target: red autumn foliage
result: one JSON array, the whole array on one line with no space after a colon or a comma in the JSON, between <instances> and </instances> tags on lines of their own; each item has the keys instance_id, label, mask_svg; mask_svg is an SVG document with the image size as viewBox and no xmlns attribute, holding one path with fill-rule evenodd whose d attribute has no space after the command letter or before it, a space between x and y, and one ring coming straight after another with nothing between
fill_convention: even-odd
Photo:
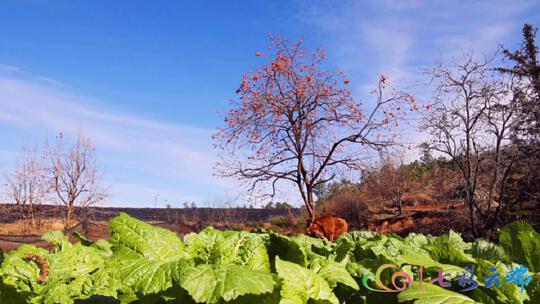
<instances>
[{"instance_id":1,"label":"red autumn foliage","mask_svg":"<svg viewBox=\"0 0 540 304\"><path fill-rule=\"evenodd\" d=\"M276 193L276 185L282 181L289 181L296 186L306 206L309 217L308 223L314 219L314 188L335 178L344 170L358 169L362 161L371 155L370 151L383 149L395 143L393 129L405 115L402 104L415 102L411 95L391 88L387 77L382 75L373 92L374 100L369 106L370 111L366 113L363 104L353 97L348 85L349 81L342 70L322 70L322 64L326 57L325 51L321 48L314 50L304 47L302 40L293 43L278 37L271 36L271 46L266 54L259 52L255 55L267 60L265 64L244 74L238 90L239 98L232 102L230 110L224 116L224 125L215 136L216 147L222 150L222 159L217 166L219 175L235 177L249 184L252 191L266 184L265 196L273 197Z\"/></svg>"}]
</instances>

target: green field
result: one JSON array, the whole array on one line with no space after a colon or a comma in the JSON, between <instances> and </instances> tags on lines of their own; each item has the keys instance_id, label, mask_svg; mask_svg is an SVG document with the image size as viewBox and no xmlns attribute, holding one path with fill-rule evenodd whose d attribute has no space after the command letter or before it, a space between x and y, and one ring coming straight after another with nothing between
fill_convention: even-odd
<instances>
[{"instance_id":1,"label":"green field","mask_svg":"<svg viewBox=\"0 0 540 304\"><path fill-rule=\"evenodd\" d=\"M302 235L287 237L268 231L219 231L209 227L197 234L188 234L182 240L173 232L144 223L125 214L121 214L109 222L110 240L91 241L79 236L80 241L74 244L60 231L50 231L43 238L56 246L52 251L28 245L21 246L18 250L3 254L0 272L0 303L205 303L281 303L285 304L320 303L540 303L540 235L525 222L514 222L499 232L499 245L479 239L471 243L464 242L459 234L452 232L436 237L412 234L404 238L396 235L386 235L365 231L353 231L332 243Z\"/></svg>"}]
</instances>

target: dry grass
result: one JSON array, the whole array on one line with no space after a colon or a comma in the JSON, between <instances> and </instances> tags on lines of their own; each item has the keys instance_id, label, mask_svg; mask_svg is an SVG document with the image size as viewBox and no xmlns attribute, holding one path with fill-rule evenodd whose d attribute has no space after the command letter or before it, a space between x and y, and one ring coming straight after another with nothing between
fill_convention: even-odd
<instances>
[{"instance_id":1,"label":"dry grass","mask_svg":"<svg viewBox=\"0 0 540 304\"><path fill-rule=\"evenodd\" d=\"M411 192L413 193L406 192L402 197L402 201L404 205L412 206L419 205L426 205L432 203L433 203L434 200L432 196L426 193L422 192Z\"/></svg>"},{"instance_id":2,"label":"dry grass","mask_svg":"<svg viewBox=\"0 0 540 304\"><path fill-rule=\"evenodd\" d=\"M62 219L45 219L35 220L35 223L30 220L24 219L25 220L20 220L14 223L4 223L0 224L0 235L11 236L41 235L50 230L64 230L64 224Z\"/></svg>"}]
</instances>

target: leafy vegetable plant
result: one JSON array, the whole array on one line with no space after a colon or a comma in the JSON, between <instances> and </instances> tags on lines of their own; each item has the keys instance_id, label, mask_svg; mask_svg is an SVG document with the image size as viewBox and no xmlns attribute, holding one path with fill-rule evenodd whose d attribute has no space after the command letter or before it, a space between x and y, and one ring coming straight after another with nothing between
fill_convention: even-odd
<instances>
[{"instance_id":1,"label":"leafy vegetable plant","mask_svg":"<svg viewBox=\"0 0 540 304\"><path fill-rule=\"evenodd\" d=\"M529 224L522 222L512 223L501 230L499 245L479 239L471 243L465 242L458 233L452 232L436 237L412 233L405 238L364 231L351 232L332 243L302 235L287 237L268 231L247 232L243 231L220 231L209 227L198 233L187 234L182 241L175 233L143 222L122 213L110 221L109 227L111 236L109 240L90 241L78 235L80 242L72 244L62 232L50 231L42 237L55 247L50 251L26 244L14 251L0 255L0 303L12 304L29 303L232 303L242 304L371 303L438 303L457 304L480 303L540 303L540 236ZM493 272L506 273L520 265L529 270L523 276L532 279L526 284L507 283L502 277L500 286L491 286L487 279ZM473 264L477 286L473 290L465 291L456 283ZM441 282L454 283L443 287L436 278L445 273Z\"/></svg>"}]
</instances>

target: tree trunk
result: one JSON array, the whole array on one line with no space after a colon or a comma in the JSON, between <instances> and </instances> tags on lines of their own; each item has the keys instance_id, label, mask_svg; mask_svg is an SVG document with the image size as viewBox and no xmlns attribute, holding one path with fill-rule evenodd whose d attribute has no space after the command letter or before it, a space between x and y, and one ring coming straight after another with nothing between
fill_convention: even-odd
<instances>
[{"instance_id":1,"label":"tree trunk","mask_svg":"<svg viewBox=\"0 0 540 304\"><path fill-rule=\"evenodd\" d=\"M309 187L308 186L307 193L307 199L305 203L307 208L308 216L306 223L306 224L308 228L315 219L315 213L314 206L313 193L312 189Z\"/></svg>"},{"instance_id":2,"label":"tree trunk","mask_svg":"<svg viewBox=\"0 0 540 304\"><path fill-rule=\"evenodd\" d=\"M467 194L467 204L469 208L469 214L471 229L473 236L476 237L478 236L475 219L474 214L474 196L471 196L469 192Z\"/></svg>"},{"instance_id":3,"label":"tree trunk","mask_svg":"<svg viewBox=\"0 0 540 304\"><path fill-rule=\"evenodd\" d=\"M82 220L82 229L85 237L88 237L89 231L89 220L85 217L83 217Z\"/></svg>"},{"instance_id":4,"label":"tree trunk","mask_svg":"<svg viewBox=\"0 0 540 304\"><path fill-rule=\"evenodd\" d=\"M65 225L64 230L68 230L71 226L72 208L72 206L68 205L67 207L66 205L65 221Z\"/></svg>"},{"instance_id":5,"label":"tree trunk","mask_svg":"<svg viewBox=\"0 0 540 304\"><path fill-rule=\"evenodd\" d=\"M30 212L32 227L35 228L36 228L36 224L34 211L34 207L33 202L30 206Z\"/></svg>"}]
</instances>

